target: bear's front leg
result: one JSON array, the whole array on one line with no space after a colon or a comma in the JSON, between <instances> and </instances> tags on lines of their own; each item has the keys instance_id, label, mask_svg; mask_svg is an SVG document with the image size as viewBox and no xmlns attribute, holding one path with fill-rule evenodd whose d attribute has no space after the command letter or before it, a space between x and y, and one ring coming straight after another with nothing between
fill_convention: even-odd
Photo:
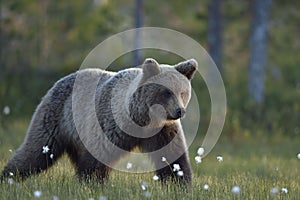
<instances>
[{"instance_id":1,"label":"bear's front leg","mask_svg":"<svg viewBox=\"0 0 300 200\"><path fill-rule=\"evenodd\" d=\"M162 162L166 162L166 166L160 169L156 170L156 175L164 182L165 182L170 178L177 183L182 184L191 184L192 180L192 173L188 156L187 152L182 155L178 159L171 163L168 163L168 160L164 161L164 159L159 161Z\"/></svg>"},{"instance_id":2,"label":"bear's front leg","mask_svg":"<svg viewBox=\"0 0 300 200\"><path fill-rule=\"evenodd\" d=\"M173 180L178 183L184 185L191 184L192 180L192 172L188 154L188 151L183 132L180 125L174 124L173 125L165 126L160 132L153 136L149 138L143 140L141 147L143 152L148 152L151 159L154 163L157 170L156 171L157 176L164 182L169 179Z\"/></svg>"}]
</instances>

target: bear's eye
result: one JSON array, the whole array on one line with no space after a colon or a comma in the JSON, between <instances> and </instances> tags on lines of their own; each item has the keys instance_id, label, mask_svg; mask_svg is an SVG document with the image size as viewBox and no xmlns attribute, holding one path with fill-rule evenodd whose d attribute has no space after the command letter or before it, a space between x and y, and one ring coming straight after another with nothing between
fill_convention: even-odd
<instances>
[{"instance_id":1,"label":"bear's eye","mask_svg":"<svg viewBox=\"0 0 300 200\"><path fill-rule=\"evenodd\" d=\"M168 90L165 90L163 94L164 96L164 97L168 98L172 96L172 92Z\"/></svg>"}]
</instances>

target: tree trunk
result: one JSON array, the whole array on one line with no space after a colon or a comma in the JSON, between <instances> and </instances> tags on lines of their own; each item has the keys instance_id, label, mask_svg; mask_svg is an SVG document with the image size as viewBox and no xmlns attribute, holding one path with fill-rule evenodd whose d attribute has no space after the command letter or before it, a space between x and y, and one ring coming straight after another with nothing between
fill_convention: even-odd
<instances>
[{"instance_id":1,"label":"tree trunk","mask_svg":"<svg viewBox=\"0 0 300 200\"><path fill-rule=\"evenodd\" d=\"M209 8L208 29L208 41L209 53L212 58L220 71L222 71L222 15L221 10L222 0L211 0L210 3Z\"/></svg>"},{"instance_id":2,"label":"tree trunk","mask_svg":"<svg viewBox=\"0 0 300 200\"><path fill-rule=\"evenodd\" d=\"M38 67L40 68L47 69L48 67L48 58L50 49L50 45L48 29L48 12L47 14L48 6L49 2L46 0L41 0L43 1L39 1L40 13L40 21L39 28L40 26L39 36L37 40L38 44L39 52L39 60Z\"/></svg>"},{"instance_id":3,"label":"tree trunk","mask_svg":"<svg viewBox=\"0 0 300 200\"><path fill-rule=\"evenodd\" d=\"M267 47L268 21L270 8L271 4L271 0L254 0L253 8L253 12L252 31L250 41L250 47L249 70L249 81L248 79L249 84L248 86L250 99L254 101L257 105L264 101L264 95L265 68L267 56Z\"/></svg>"},{"instance_id":4,"label":"tree trunk","mask_svg":"<svg viewBox=\"0 0 300 200\"><path fill-rule=\"evenodd\" d=\"M134 58L135 66L141 65L142 58L142 54L141 50L137 50L140 48L141 38L140 31L141 30L137 29L143 26L143 6L144 0L136 0L135 20L135 27L137 28L135 33L134 46L135 44L134 48L136 49L134 52Z\"/></svg>"}]
</instances>

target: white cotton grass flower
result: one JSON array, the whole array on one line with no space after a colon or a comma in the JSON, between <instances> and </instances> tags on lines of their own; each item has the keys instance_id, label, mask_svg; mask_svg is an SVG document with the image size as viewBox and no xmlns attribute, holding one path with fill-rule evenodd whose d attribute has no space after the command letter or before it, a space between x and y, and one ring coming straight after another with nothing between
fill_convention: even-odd
<instances>
[{"instance_id":1,"label":"white cotton grass flower","mask_svg":"<svg viewBox=\"0 0 300 200\"><path fill-rule=\"evenodd\" d=\"M50 148L49 149L48 145L44 146L42 148L42 153L45 154L49 152Z\"/></svg>"},{"instance_id":2,"label":"white cotton grass flower","mask_svg":"<svg viewBox=\"0 0 300 200\"><path fill-rule=\"evenodd\" d=\"M216 158L218 162L222 162L223 161L223 157L221 156L217 156L217 158Z\"/></svg>"},{"instance_id":3,"label":"white cotton grass flower","mask_svg":"<svg viewBox=\"0 0 300 200\"><path fill-rule=\"evenodd\" d=\"M179 164L173 164L173 169L174 173L175 171L179 171L181 169Z\"/></svg>"},{"instance_id":4,"label":"white cotton grass flower","mask_svg":"<svg viewBox=\"0 0 300 200\"><path fill-rule=\"evenodd\" d=\"M13 178L8 178L8 180L7 180L9 185L12 185L14 182Z\"/></svg>"},{"instance_id":5,"label":"white cotton grass flower","mask_svg":"<svg viewBox=\"0 0 300 200\"><path fill-rule=\"evenodd\" d=\"M299 154L298 152L297 157L300 161L300 153Z\"/></svg>"},{"instance_id":6,"label":"white cotton grass flower","mask_svg":"<svg viewBox=\"0 0 300 200\"><path fill-rule=\"evenodd\" d=\"M37 190L35 191L34 192L34 197L38 197L37 198L41 197L42 193L41 191Z\"/></svg>"},{"instance_id":7,"label":"white cotton grass flower","mask_svg":"<svg viewBox=\"0 0 300 200\"><path fill-rule=\"evenodd\" d=\"M142 190L145 191L147 189L148 185L148 183L146 182L142 182L141 185Z\"/></svg>"},{"instance_id":8,"label":"white cotton grass flower","mask_svg":"<svg viewBox=\"0 0 300 200\"><path fill-rule=\"evenodd\" d=\"M151 197L151 193L148 191L146 191L145 190L144 195L146 198L150 198Z\"/></svg>"},{"instance_id":9,"label":"white cotton grass flower","mask_svg":"<svg viewBox=\"0 0 300 200\"><path fill-rule=\"evenodd\" d=\"M279 191L277 187L273 187L272 189L271 187L270 193L273 195L277 194Z\"/></svg>"},{"instance_id":10,"label":"white cotton grass flower","mask_svg":"<svg viewBox=\"0 0 300 200\"><path fill-rule=\"evenodd\" d=\"M9 172L10 177L11 176L14 176L13 172Z\"/></svg>"},{"instance_id":11,"label":"white cotton grass flower","mask_svg":"<svg viewBox=\"0 0 300 200\"><path fill-rule=\"evenodd\" d=\"M10 151L8 152L13 153L13 150L11 149L8 150Z\"/></svg>"},{"instance_id":12,"label":"white cotton grass flower","mask_svg":"<svg viewBox=\"0 0 300 200\"><path fill-rule=\"evenodd\" d=\"M128 162L126 166L127 169L131 169L133 165L131 162Z\"/></svg>"},{"instance_id":13,"label":"white cotton grass flower","mask_svg":"<svg viewBox=\"0 0 300 200\"><path fill-rule=\"evenodd\" d=\"M100 195L99 198L99 200L107 200L107 197L102 195Z\"/></svg>"},{"instance_id":14,"label":"white cotton grass flower","mask_svg":"<svg viewBox=\"0 0 300 200\"><path fill-rule=\"evenodd\" d=\"M184 175L183 171L178 171L177 174L177 176L183 176Z\"/></svg>"},{"instance_id":15,"label":"white cotton grass flower","mask_svg":"<svg viewBox=\"0 0 300 200\"><path fill-rule=\"evenodd\" d=\"M9 115L10 113L10 107L9 106L5 106L3 109L3 113L6 115Z\"/></svg>"},{"instance_id":16,"label":"white cotton grass flower","mask_svg":"<svg viewBox=\"0 0 300 200\"><path fill-rule=\"evenodd\" d=\"M241 190L239 186L233 186L231 192L234 194L239 194Z\"/></svg>"},{"instance_id":17,"label":"white cotton grass flower","mask_svg":"<svg viewBox=\"0 0 300 200\"><path fill-rule=\"evenodd\" d=\"M209 186L210 185L206 184L203 186L204 190L209 190Z\"/></svg>"},{"instance_id":18,"label":"white cotton grass flower","mask_svg":"<svg viewBox=\"0 0 300 200\"><path fill-rule=\"evenodd\" d=\"M146 190L147 189L146 186L142 185L141 186L142 190Z\"/></svg>"},{"instance_id":19,"label":"white cotton grass flower","mask_svg":"<svg viewBox=\"0 0 300 200\"><path fill-rule=\"evenodd\" d=\"M52 200L59 200L59 197L55 195L53 197L52 195Z\"/></svg>"},{"instance_id":20,"label":"white cotton grass flower","mask_svg":"<svg viewBox=\"0 0 300 200\"><path fill-rule=\"evenodd\" d=\"M288 193L288 189L286 188L282 188L281 191L281 193L287 194Z\"/></svg>"},{"instance_id":21,"label":"white cotton grass flower","mask_svg":"<svg viewBox=\"0 0 300 200\"><path fill-rule=\"evenodd\" d=\"M154 174L153 179L155 181L159 180L159 178L156 174L155 176Z\"/></svg>"},{"instance_id":22,"label":"white cotton grass flower","mask_svg":"<svg viewBox=\"0 0 300 200\"><path fill-rule=\"evenodd\" d=\"M204 149L205 148L202 147L198 148L197 153L200 157L201 156L204 154Z\"/></svg>"},{"instance_id":23,"label":"white cotton grass flower","mask_svg":"<svg viewBox=\"0 0 300 200\"><path fill-rule=\"evenodd\" d=\"M165 157L162 157L161 161L162 159L162 162L166 162L167 161Z\"/></svg>"},{"instance_id":24,"label":"white cotton grass flower","mask_svg":"<svg viewBox=\"0 0 300 200\"><path fill-rule=\"evenodd\" d=\"M196 164L198 164L202 162L202 158L200 156L196 156L195 158Z\"/></svg>"},{"instance_id":25,"label":"white cotton grass flower","mask_svg":"<svg viewBox=\"0 0 300 200\"><path fill-rule=\"evenodd\" d=\"M54 154L50 154L49 158L50 157L52 160L54 158Z\"/></svg>"}]
</instances>

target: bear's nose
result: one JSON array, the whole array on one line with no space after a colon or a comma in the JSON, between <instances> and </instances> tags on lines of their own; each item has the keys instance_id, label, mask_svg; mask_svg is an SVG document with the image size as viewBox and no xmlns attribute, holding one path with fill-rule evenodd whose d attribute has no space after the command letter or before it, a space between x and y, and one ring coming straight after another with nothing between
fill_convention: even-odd
<instances>
[{"instance_id":1,"label":"bear's nose","mask_svg":"<svg viewBox=\"0 0 300 200\"><path fill-rule=\"evenodd\" d=\"M177 108L176 111L176 113L178 117L179 118L183 117L185 113L185 110L182 108Z\"/></svg>"}]
</instances>

